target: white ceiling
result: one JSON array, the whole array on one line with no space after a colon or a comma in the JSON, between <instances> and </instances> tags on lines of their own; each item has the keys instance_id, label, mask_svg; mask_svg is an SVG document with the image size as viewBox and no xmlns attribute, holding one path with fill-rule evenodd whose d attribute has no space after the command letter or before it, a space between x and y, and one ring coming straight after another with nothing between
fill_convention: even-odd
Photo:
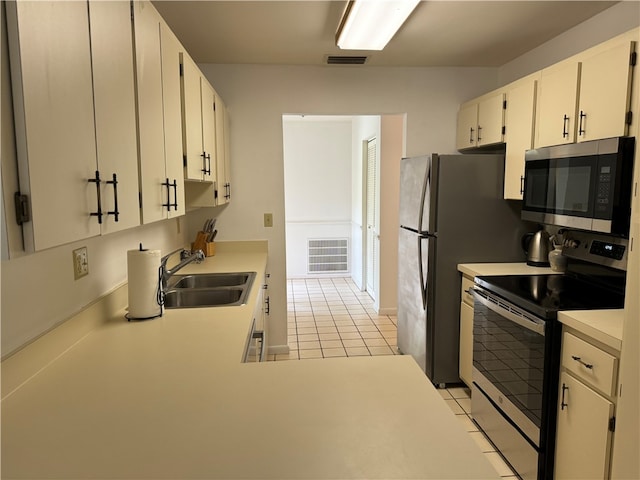
<instances>
[{"instance_id":1,"label":"white ceiling","mask_svg":"<svg viewBox=\"0 0 640 480\"><path fill-rule=\"evenodd\" d=\"M396 36L382 52L342 51L335 46L335 33L347 2L343 0L288 0L282 1L260 0L240 0L226 1L154 0L154 4L197 63L222 63L312 65L325 65L327 55L368 55L367 65L378 66L500 66L617 3L613 1L466 1L452 0L422 1Z\"/></svg>"}]
</instances>

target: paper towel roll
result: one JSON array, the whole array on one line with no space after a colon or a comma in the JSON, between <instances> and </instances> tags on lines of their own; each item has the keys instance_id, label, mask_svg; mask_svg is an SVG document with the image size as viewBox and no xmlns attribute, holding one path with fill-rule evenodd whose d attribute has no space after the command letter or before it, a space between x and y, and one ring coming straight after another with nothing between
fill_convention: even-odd
<instances>
[{"instance_id":1,"label":"paper towel roll","mask_svg":"<svg viewBox=\"0 0 640 480\"><path fill-rule=\"evenodd\" d=\"M129 304L128 313L128 319L143 319L158 316L162 314L162 307L158 304L159 294L159 270L161 262L161 250L140 250L130 250L127 252L128 290L128 300Z\"/></svg>"}]
</instances>

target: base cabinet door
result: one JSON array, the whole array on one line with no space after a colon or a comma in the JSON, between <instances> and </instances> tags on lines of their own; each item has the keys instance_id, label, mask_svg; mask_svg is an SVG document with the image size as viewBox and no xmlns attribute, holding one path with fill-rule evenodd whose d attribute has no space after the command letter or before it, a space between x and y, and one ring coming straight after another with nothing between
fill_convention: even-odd
<instances>
[{"instance_id":1,"label":"base cabinet door","mask_svg":"<svg viewBox=\"0 0 640 480\"><path fill-rule=\"evenodd\" d=\"M609 463L611 443L611 432L609 428L609 422L613 415L614 406L612 402L608 400L566 372L562 372L560 382L556 453L555 468L555 476L556 480L567 479L603 479L609 477Z\"/></svg>"}]
</instances>

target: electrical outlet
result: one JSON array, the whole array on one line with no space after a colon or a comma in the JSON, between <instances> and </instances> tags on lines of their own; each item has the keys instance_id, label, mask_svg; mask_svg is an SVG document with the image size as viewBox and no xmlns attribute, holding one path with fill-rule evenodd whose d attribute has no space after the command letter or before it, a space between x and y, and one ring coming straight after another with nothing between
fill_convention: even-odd
<instances>
[{"instance_id":1,"label":"electrical outlet","mask_svg":"<svg viewBox=\"0 0 640 480\"><path fill-rule=\"evenodd\" d=\"M78 279L84 276L88 275L89 271L88 266L88 261L87 246L74 249L72 253L73 257L74 279Z\"/></svg>"},{"instance_id":2,"label":"electrical outlet","mask_svg":"<svg viewBox=\"0 0 640 480\"><path fill-rule=\"evenodd\" d=\"M273 214L271 213L265 213L264 216L264 227L273 227Z\"/></svg>"}]
</instances>

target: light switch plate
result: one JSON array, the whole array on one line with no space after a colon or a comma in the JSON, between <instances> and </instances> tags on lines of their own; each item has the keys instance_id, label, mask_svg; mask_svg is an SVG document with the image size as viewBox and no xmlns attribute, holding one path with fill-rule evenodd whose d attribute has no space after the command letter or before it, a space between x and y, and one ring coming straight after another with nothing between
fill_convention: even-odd
<instances>
[{"instance_id":1,"label":"light switch plate","mask_svg":"<svg viewBox=\"0 0 640 480\"><path fill-rule=\"evenodd\" d=\"M271 213L265 213L264 216L264 227L273 227L273 214Z\"/></svg>"},{"instance_id":2,"label":"light switch plate","mask_svg":"<svg viewBox=\"0 0 640 480\"><path fill-rule=\"evenodd\" d=\"M88 261L87 246L76 249L72 251L73 257L74 279L78 279L85 276L89 273L88 265Z\"/></svg>"}]
</instances>

